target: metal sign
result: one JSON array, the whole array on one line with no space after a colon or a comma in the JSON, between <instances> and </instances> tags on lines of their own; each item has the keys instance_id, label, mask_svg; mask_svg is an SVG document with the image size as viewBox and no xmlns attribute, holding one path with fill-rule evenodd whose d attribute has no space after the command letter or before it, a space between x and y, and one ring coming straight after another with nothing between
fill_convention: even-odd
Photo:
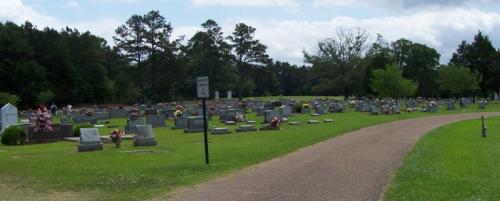
<instances>
[{"instance_id":1,"label":"metal sign","mask_svg":"<svg viewBox=\"0 0 500 201\"><path fill-rule=\"evenodd\" d=\"M198 77L197 80L197 94L198 98L209 98L210 94L209 93L209 78L206 76L202 77Z\"/></svg>"}]
</instances>

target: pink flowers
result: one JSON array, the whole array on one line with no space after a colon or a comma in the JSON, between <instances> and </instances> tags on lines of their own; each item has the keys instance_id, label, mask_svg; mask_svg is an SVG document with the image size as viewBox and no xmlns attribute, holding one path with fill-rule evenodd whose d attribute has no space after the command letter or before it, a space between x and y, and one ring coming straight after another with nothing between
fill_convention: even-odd
<instances>
[{"instance_id":1,"label":"pink flowers","mask_svg":"<svg viewBox=\"0 0 500 201\"><path fill-rule=\"evenodd\" d=\"M37 111L35 129L34 127L34 132L37 132L45 129L49 131L53 131L52 123L51 121L51 117L47 110L45 106L40 106Z\"/></svg>"},{"instance_id":2,"label":"pink flowers","mask_svg":"<svg viewBox=\"0 0 500 201\"><path fill-rule=\"evenodd\" d=\"M279 118L275 117L273 117L271 121L271 127L275 128L279 128L280 126L281 120L280 122Z\"/></svg>"}]
</instances>

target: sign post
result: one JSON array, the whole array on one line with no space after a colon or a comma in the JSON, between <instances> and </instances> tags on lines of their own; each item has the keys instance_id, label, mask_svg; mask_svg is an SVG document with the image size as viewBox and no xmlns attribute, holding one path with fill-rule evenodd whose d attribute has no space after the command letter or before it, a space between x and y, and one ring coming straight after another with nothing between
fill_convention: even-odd
<instances>
[{"instance_id":1,"label":"sign post","mask_svg":"<svg viewBox=\"0 0 500 201\"><path fill-rule=\"evenodd\" d=\"M205 160L206 164L209 164L209 158L208 141L208 137L207 132L208 128L207 115L206 98L209 98L209 78L206 76L202 77L198 77L197 80L197 96L202 99L203 112L204 130L204 135L205 155Z\"/></svg>"}]
</instances>

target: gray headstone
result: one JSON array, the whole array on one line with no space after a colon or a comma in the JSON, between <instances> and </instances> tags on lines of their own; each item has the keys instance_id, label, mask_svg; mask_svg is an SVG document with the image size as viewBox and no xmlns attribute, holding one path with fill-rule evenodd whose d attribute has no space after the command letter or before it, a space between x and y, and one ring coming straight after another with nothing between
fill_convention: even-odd
<instances>
[{"instance_id":1,"label":"gray headstone","mask_svg":"<svg viewBox=\"0 0 500 201\"><path fill-rule=\"evenodd\" d=\"M281 121L281 118L279 112L274 110L268 110L264 112L264 122L266 123L270 123L273 118L276 117L280 119Z\"/></svg>"},{"instance_id":2,"label":"gray headstone","mask_svg":"<svg viewBox=\"0 0 500 201\"><path fill-rule=\"evenodd\" d=\"M232 99L232 91L227 91L227 99Z\"/></svg>"},{"instance_id":3,"label":"gray headstone","mask_svg":"<svg viewBox=\"0 0 500 201\"><path fill-rule=\"evenodd\" d=\"M221 127L223 128L216 128L212 129L211 134L228 134L232 132L228 129L230 128Z\"/></svg>"},{"instance_id":4,"label":"gray headstone","mask_svg":"<svg viewBox=\"0 0 500 201\"><path fill-rule=\"evenodd\" d=\"M252 125L240 125L239 128L236 129L237 132L243 132L254 131L258 130Z\"/></svg>"},{"instance_id":5,"label":"gray headstone","mask_svg":"<svg viewBox=\"0 0 500 201\"><path fill-rule=\"evenodd\" d=\"M186 129L188 124L188 118L184 117L179 117L175 119L175 126L171 128L176 129Z\"/></svg>"},{"instance_id":6,"label":"gray headstone","mask_svg":"<svg viewBox=\"0 0 500 201\"><path fill-rule=\"evenodd\" d=\"M78 147L78 152L91 151L101 150L103 149L103 145L101 141L99 133L97 128L80 128L80 143Z\"/></svg>"},{"instance_id":7,"label":"gray headstone","mask_svg":"<svg viewBox=\"0 0 500 201\"><path fill-rule=\"evenodd\" d=\"M137 125L136 128L136 135L134 143L134 146L157 146L157 142L154 138L153 130L151 125Z\"/></svg>"},{"instance_id":8,"label":"gray headstone","mask_svg":"<svg viewBox=\"0 0 500 201\"><path fill-rule=\"evenodd\" d=\"M0 134L4 131L2 130L8 127L8 126L17 124L18 117L17 108L13 105L9 103L7 104L1 108L0 113L0 118L1 122L0 129Z\"/></svg>"},{"instance_id":9,"label":"gray headstone","mask_svg":"<svg viewBox=\"0 0 500 201\"><path fill-rule=\"evenodd\" d=\"M166 119L165 115L158 114L156 115L146 115L146 124L152 125L154 127L166 127Z\"/></svg>"},{"instance_id":10,"label":"gray headstone","mask_svg":"<svg viewBox=\"0 0 500 201\"><path fill-rule=\"evenodd\" d=\"M187 128L183 131L186 133L201 132L204 130L204 121L202 116L198 116L194 117L189 117L188 120Z\"/></svg>"}]
</instances>

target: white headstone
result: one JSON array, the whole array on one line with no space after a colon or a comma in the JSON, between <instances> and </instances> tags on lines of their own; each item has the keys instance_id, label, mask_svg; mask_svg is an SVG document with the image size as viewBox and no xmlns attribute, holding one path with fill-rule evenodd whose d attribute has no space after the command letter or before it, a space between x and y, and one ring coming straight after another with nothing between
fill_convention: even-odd
<instances>
[{"instance_id":1,"label":"white headstone","mask_svg":"<svg viewBox=\"0 0 500 201\"><path fill-rule=\"evenodd\" d=\"M215 91L215 95L213 96L215 96L215 100L219 100L220 99L219 92L220 91Z\"/></svg>"},{"instance_id":2,"label":"white headstone","mask_svg":"<svg viewBox=\"0 0 500 201\"><path fill-rule=\"evenodd\" d=\"M227 99L232 99L232 91L227 91Z\"/></svg>"},{"instance_id":3,"label":"white headstone","mask_svg":"<svg viewBox=\"0 0 500 201\"><path fill-rule=\"evenodd\" d=\"M2 130L8 127L8 126L17 124L18 117L17 108L13 105L9 103L7 104L1 108L0 113L1 119L1 128Z\"/></svg>"}]
</instances>

